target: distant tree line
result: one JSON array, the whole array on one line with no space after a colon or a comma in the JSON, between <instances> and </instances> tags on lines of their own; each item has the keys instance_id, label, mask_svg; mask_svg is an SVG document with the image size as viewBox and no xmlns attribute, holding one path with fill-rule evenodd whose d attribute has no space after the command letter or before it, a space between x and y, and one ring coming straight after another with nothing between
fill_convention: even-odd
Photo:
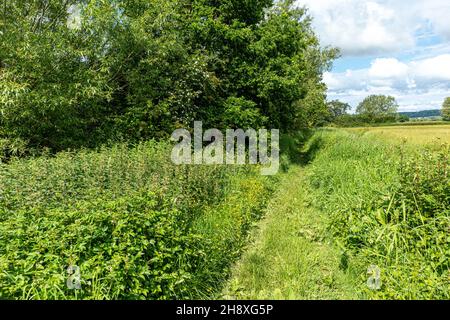
<instances>
[{"instance_id":1,"label":"distant tree line","mask_svg":"<svg viewBox=\"0 0 450 320\"><path fill-rule=\"evenodd\" d=\"M332 124L344 127L363 126L367 125L388 123L407 122L412 118L443 116L442 117L444 121L450 121L450 97L445 99L442 110L429 110L417 112L398 112L398 104L393 96L377 95L371 95L366 98L357 106L355 115L347 113L351 108L350 104L335 100L331 101L327 103L328 109L328 116L327 120L328 124Z\"/></svg>"},{"instance_id":2,"label":"distant tree line","mask_svg":"<svg viewBox=\"0 0 450 320\"><path fill-rule=\"evenodd\" d=\"M191 126L194 120L201 120L209 128L261 127L278 128L287 132L318 125L328 114L326 103L326 87L321 78L339 52L335 49L321 48L305 9L295 7L293 0L278 1L266 0L69 0L65 1L55 0L5 0L0 11L0 155L24 154L44 148L53 151L82 147L94 147L105 142L121 140L132 141L155 138L166 138L175 128Z\"/></svg>"},{"instance_id":3,"label":"distant tree line","mask_svg":"<svg viewBox=\"0 0 450 320\"><path fill-rule=\"evenodd\" d=\"M351 107L349 104L335 100L328 103L329 114L330 114L329 122L339 126L358 126L370 124L387 123L391 122L406 121L410 120L407 116L398 115L398 105L394 97L382 95L370 95L363 100L356 108L356 114L347 114Z\"/></svg>"}]
</instances>

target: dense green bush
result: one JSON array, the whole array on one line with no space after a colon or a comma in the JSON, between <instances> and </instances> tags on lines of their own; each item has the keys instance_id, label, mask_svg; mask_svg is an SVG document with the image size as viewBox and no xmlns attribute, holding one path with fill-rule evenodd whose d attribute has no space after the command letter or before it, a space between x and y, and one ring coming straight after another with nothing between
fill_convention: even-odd
<instances>
[{"instance_id":1,"label":"dense green bush","mask_svg":"<svg viewBox=\"0 0 450 320\"><path fill-rule=\"evenodd\" d=\"M168 137L175 128L192 126L193 121L203 121L206 128L232 128L242 126L277 128L286 131L317 124L326 110L325 97L326 88L322 81L322 73L330 67L330 62L336 55L336 50L322 49L304 9L295 8L291 0L276 2L270 0L220 1L198 0L133 0L51 1L5 1L0 18L0 158L31 153L46 148L55 151L84 147L93 147L117 140L134 141Z\"/></svg>"},{"instance_id":2,"label":"dense green bush","mask_svg":"<svg viewBox=\"0 0 450 320\"><path fill-rule=\"evenodd\" d=\"M331 214L331 229L342 250L342 266L352 272L357 273L361 280L360 291L370 298L393 299L449 299L450 255L450 239L449 235L450 217L450 205L449 148L444 146L435 151L418 150L340 131L323 131L314 138L322 141L323 148L313 163L310 173L310 180L317 193L317 205ZM365 284L368 277L367 270L370 265L377 265L381 270L382 289L377 291L370 290Z\"/></svg>"},{"instance_id":3,"label":"dense green bush","mask_svg":"<svg viewBox=\"0 0 450 320\"><path fill-rule=\"evenodd\" d=\"M238 255L245 241L248 229L261 215L275 180L260 176L258 168L243 166L176 166L171 163L169 144L149 142L130 147L122 144L96 151L63 152L55 156L13 161L0 165L0 298L53 299L161 299L211 297L218 291L231 263ZM80 266L82 290L68 290L66 283L68 277L67 268L72 265Z\"/></svg>"},{"instance_id":4,"label":"dense green bush","mask_svg":"<svg viewBox=\"0 0 450 320\"><path fill-rule=\"evenodd\" d=\"M197 238L193 235L185 232L181 213L172 207L169 201L163 203L152 193L140 195L129 196L113 200L99 198L90 202L79 202L70 209L57 208L43 211L37 208L25 209L14 212L14 216L2 222L0 226L1 234L0 293L3 298L46 299L71 298L76 294L77 298L115 299L164 298L182 297L187 291L183 283L190 274L196 258L199 254L194 245ZM71 265L76 265L81 269L82 290L75 293L66 286L67 275L66 268Z\"/></svg>"}]
</instances>

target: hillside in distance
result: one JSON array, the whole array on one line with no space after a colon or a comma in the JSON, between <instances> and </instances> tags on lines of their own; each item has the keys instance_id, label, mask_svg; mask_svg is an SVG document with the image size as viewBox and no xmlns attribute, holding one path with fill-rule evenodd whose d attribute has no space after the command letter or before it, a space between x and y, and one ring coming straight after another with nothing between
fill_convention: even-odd
<instances>
[{"instance_id":1,"label":"hillside in distance","mask_svg":"<svg viewBox=\"0 0 450 320\"><path fill-rule=\"evenodd\" d=\"M435 109L437 110L428 110L413 112L400 112L400 115L405 115L409 117L410 118L422 118L435 117L439 117L443 114L441 114L441 110Z\"/></svg>"}]
</instances>

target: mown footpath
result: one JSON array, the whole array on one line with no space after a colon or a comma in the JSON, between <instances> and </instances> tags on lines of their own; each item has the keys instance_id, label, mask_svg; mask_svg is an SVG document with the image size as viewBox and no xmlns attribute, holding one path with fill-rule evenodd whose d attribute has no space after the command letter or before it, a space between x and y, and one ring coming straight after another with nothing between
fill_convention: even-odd
<instances>
[{"instance_id":1,"label":"mown footpath","mask_svg":"<svg viewBox=\"0 0 450 320\"><path fill-rule=\"evenodd\" d=\"M282 184L269 205L266 216L253 236L253 241L240 261L235 265L232 277L223 293L226 298L267 299L450 299L450 150L447 144L419 145L380 136L342 130L324 129L315 132L303 150L299 150L298 157L306 158L302 167L296 167L286 174Z\"/></svg>"},{"instance_id":2,"label":"mown footpath","mask_svg":"<svg viewBox=\"0 0 450 320\"><path fill-rule=\"evenodd\" d=\"M358 297L353 289L353 278L351 274L346 272L340 268L341 253L338 247L334 245L327 230L329 221L327 215L312 206L313 201L303 167L295 166L286 174L280 187L269 204L266 215L253 235L253 241L248 247L246 252L234 268L233 275L223 293L226 298L233 299L354 299Z\"/></svg>"}]
</instances>

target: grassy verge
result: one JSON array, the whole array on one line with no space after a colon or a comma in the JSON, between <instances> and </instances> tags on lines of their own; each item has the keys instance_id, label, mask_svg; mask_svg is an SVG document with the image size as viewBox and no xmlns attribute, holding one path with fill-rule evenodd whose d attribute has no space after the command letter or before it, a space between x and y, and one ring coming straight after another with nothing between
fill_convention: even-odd
<instances>
[{"instance_id":1,"label":"grassy verge","mask_svg":"<svg viewBox=\"0 0 450 320\"><path fill-rule=\"evenodd\" d=\"M450 235L450 206L449 151L448 146L419 147L385 140L381 137L371 136L333 130L335 131L319 131L314 139L322 141L322 148L309 169L309 180L314 190L315 206L330 215L330 229L343 252L342 259L346 262L345 266L356 271L359 276L357 291L362 293L364 297L376 299L450 299ZM382 287L378 290L370 290L366 284L368 277L367 271L370 265L378 266L381 271Z\"/></svg>"},{"instance_id":2,"label":"grassy verge","mask_svg":"<svg viewBox=\"0 0 450 320\"><path fill-rule=\"evenodd\" d=\"M420 146L405 144L400 140L387 140L382 136L339 130L318 130L310 139L305 149L309 151L304 158L310 161L305 168L296 168L285 175L283 182L269 205L265 219L261 222L252 242L247 251L233 269L233 275L223 294L228 298L263 299L450 299L450 205L449 148L445 145ZM376 269L380 270L380 287L368 287L368 281Z\"/></svg>"},{"instance_id":3,"label":"grassy verge","mask_svg":"<svg viewBox=\"0 0 450 320\"><path fill-rule=\"evenodd\" d=\"M287 170L291 161L300 163L278 177L262 177L257 168L250 166L173 166L169 158L170 147L163 143L150 142L132 147L121 145L96 151L82 151L26 160L16 160L0 165L0 298L15 299L157 299L214 298L219 297L250 299L450 299L450 210L449 147L445 145L427 147L387 141L386 137L342 130L319 130L311 137L306 132L294 140L284 139L282 167ZM377 266L381 271L382 286L378 290L370 290L367 285L368 266ZM75 265L81 269L81 291L67 288L68 267ZM249 239L249 232L255 224L252 241L237 264L230 268L241 255ZM296 143L306 138L310 138L301 157Z\"/></svg>"},{"instance_id":4,"label":"grassy verge","mask_svg":"<svg viewBox=\"0 0 450 320\"><path fill-rule=\"evenodd\" d=\"M357 297L353 291L353 278L351 272L345 272L340 269L340 251L331 241L330 235L327 230L328 220L327 215L313 207L308 182L305 178L304 169L297 166L284 175L283 183L270 202L264 219L253 236L253 241L250 245L240 261L234 267L233 274L224 292L225 297L231 299L352 299Z\"/></svg>"}]
</instances>

